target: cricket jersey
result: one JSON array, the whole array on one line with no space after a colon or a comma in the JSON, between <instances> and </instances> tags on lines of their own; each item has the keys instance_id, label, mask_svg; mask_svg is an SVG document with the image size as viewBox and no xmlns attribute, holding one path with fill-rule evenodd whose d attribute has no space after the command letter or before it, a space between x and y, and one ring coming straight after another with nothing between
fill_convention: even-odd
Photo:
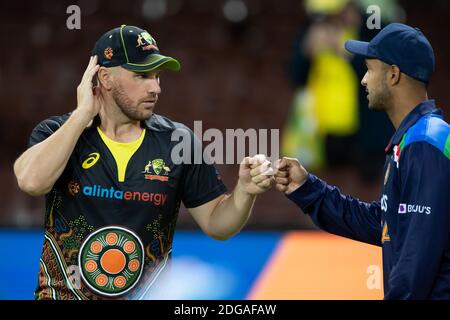
<instances>
[{"instance_id":1,"label":"cricket jersey","mask_svg":"<svg viewBox=\"0 0 450 320\"><path fill-rule=\"evenodd\" d=\"M406 116L393 136L386 150L386 158L382 194L379 200L371 203L366 203L350 196L344 195L337 189L311 174L304 185L287 196L315 221L313 222L320 228L331 233L382 247L384 283L384 299L450 299L450 127L443 119L442 112L436 108L434 100L426 100L418 105Z\"/></svg>"},{"instance_id":2,"label":"cricket jersey","mask_svg":"<svg viewBox=\"0 0 450 320\"><path fill-rule=\"evenodd\" d=\"M79 138L63 172L46 197L45 232L37 288L35 292L35 299L140 299L148 296L149 290L170 261L175 227L181 201L188 208L197 207L210 201L225 193L226 189L216 168L212 165L190 161L172 161L172 152L175 147L181 156L187 156L194 160L194 144L200 142L186 126L155 114L150 119L141 122L142 134L136 141L129 143L119 143L108 138L99 128L99 117L95 118L93 124L85 129ZM30 147L44 140L60 128L71 115L67 114L43 120L33 131L30 138ZM192 148L178 149L182 137L189 140L184 145ZM176 129L178 133L178 139L171 138ZM58 152L56 145L54 152Z\"/></svg>"}]
</instances>

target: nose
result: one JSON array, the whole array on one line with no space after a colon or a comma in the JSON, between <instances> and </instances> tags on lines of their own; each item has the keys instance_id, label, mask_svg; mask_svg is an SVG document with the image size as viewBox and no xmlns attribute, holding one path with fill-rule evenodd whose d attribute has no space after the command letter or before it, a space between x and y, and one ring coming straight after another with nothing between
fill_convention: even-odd
<instances>
[{"instance_id":1,"label":"nose","mask_svg":"<svg viewBox=\"0 0 450 320\"><path fill-rule=\"evenodd\" d=\"M161 93L161 89L159 81L159 78L155 77L155 78L148 79L148 92L152 95L158 95Z\"/></svg>"},{"instance_id":2,"label":"nose","mask_svg":"<svg viewBox=\"0 0 450 320\"><path fill-rule=\"evenodd\" d=\"M367 71L361 81L361 85L365 87L366 85L367 87Z\"/></svg>"}]
</instances>

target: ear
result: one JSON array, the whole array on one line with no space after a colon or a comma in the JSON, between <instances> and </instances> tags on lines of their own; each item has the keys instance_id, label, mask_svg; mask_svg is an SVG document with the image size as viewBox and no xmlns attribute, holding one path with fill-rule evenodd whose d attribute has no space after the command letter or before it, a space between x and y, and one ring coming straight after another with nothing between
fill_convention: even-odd
<instances>
[{"instance_id":1,"label":"ear","mask_svg":"<svg viewBox=\"0 0 450 320\"><path fill-rule=\"evenodd\" d=\"M399 83L401 75L401 72L398 66L396 65L391 65L389 69L389 80L392 86L396 85Z\"/></svg>"},{"instance_id":2,"label":"ear","mask_svg":"<svg viewBox=\"0 0 450 320\"><path fill-rule=\"evenodd\" d=\"M111 69L108 69L104 67L100 67L97 74L98 81L101 87L103 87L108 91L112 89L112 82L113 74Z\"/></svg>"}]
</instances>

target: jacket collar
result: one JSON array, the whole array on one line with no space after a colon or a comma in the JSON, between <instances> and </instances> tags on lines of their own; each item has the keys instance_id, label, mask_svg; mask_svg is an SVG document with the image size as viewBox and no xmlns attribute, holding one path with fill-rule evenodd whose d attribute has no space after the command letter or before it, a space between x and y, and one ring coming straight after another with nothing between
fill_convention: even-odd
<instances>
[{"instance_id":1,"label":"jacket collar","mask_svg":"<svg viewBox=\"0 0 450 320\"><path fill-rule=\"evenodd\" d=\"M434 98L429 100L426 100L417 105L402 121L400 125L392 137L388 145L385 150L386 153L388 153L392 147L400 143L403 136L411 126L412 126L422 117L429 114L435 114L442 115L442 111L436 107Z\"/></svg>"}]
</instances>

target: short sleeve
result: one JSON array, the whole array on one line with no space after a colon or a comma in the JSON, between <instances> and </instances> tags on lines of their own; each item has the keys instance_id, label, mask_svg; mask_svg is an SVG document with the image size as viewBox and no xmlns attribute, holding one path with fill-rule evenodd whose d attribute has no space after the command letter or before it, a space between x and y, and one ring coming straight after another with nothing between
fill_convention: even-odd
<instances>
[{"instance_id":1,"label":"short sleeve","mask_svg":"<svg viewBox=\"0 0 450 320\"><path fill-rule=\"evenodd\" d=\"M202 160L200 164L194 163L194 155L190 164L184 164L185 168L183 183L182 188L183 189L182 196L182 200L186 208L194 208L204 204L227 192L227 189L222 180L218 170L213 164L209 164ZM201 142L190 129L186 128L189 132L193 143L192 142L193 147L197 146L201 146Z\"/></svg>"},{"instance_id":2,"label":"short sleeve","mask_svg":"<svg viewBox=\"0 0 450 320\"><path fill-rule=\"evenodd\" d=\"M29 148L45 140L60 128L65 122L69 118L70 114L67 114L62 116L57 116L49 118L41 122L33 129L29 139L28 148Z\"/></svg>"}]
</instances>

